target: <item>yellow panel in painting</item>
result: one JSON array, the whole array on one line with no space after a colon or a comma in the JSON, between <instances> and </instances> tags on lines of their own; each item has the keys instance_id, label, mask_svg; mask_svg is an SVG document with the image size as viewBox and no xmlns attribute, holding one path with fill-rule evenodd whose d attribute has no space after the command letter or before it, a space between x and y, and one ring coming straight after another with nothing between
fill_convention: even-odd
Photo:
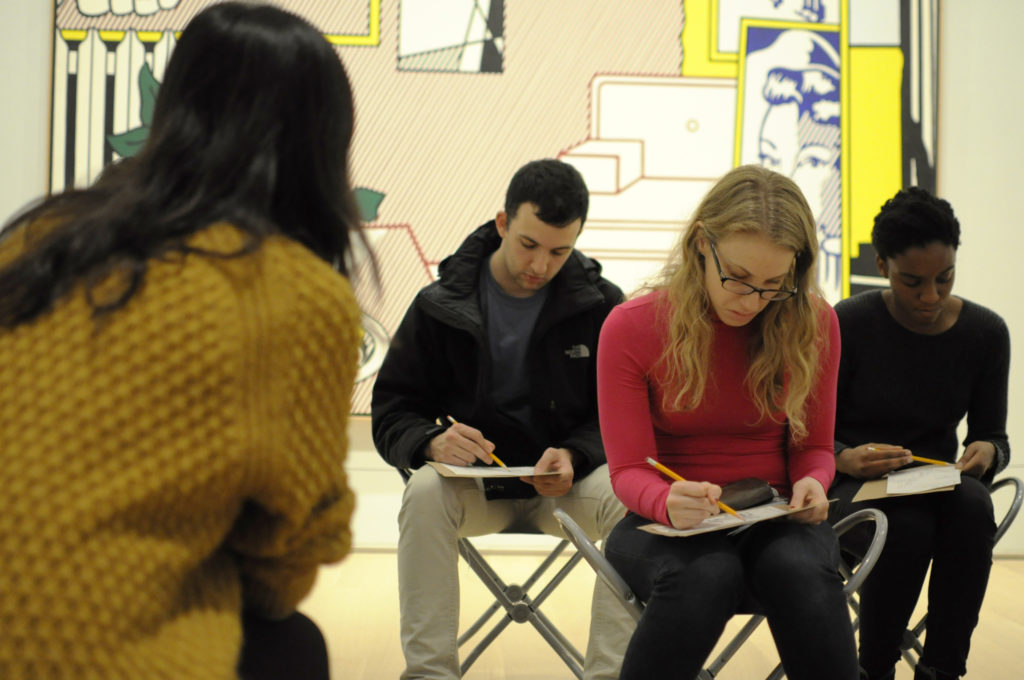
<instances>
[{"instance_id":1,"label":"yellow panel in painting","mask_svg":"<svg viewBox=\"0 0 1024 680\"><path fill-rule=\"evenodd\" d=\"M324 35L328 42L334 45L357 46L375 46L380 44L380 30L381 0L369 0L369 21L368 34L364 35L346 35L330 34Z\"/></svg>"},{"instance_id":2,"label":"yellow panel in painting","mask_svg":"<svg viewBox=\"0 0 1024 680\"><path fill-rule=\"evenodd\" d=\"M843 223L847 237L847 256L855 260L859 255L859 244L869 242L874 217L881 205L899 189L902 183L901 90L903 58L901 50L895 47L850 47L848 76L850 80L849 121L849 184L851 195L849 218Z\"/></svg>"},{"instance_id":3,"label":"yellow panel in painting","mask_svg":"<svg viewBox=\"0 0 1024 680\"><path fill-rule=\"evenodd\" d=\"M730 61L712 61L713 42L712 37L717 30L716 12L712 13L712 9L717 8L717 2L713 5L707 0L684 0L684 24L681 38L683 51L682 76L713 77L722 77L735 78L739 72L735 54Z\"/></svg>"}]
</instances>

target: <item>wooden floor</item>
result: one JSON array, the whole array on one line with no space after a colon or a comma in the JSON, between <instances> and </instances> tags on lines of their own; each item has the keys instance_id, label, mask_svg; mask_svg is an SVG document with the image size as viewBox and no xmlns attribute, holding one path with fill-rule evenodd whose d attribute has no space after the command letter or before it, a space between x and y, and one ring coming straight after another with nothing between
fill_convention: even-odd
<instances>
[{"instance_id":1,"label":"wooden floor","mask_svg":"<svg viewBox=\"0 0 1024 680\"><path fill-rule=\"evenodd\" d=\"M399 639L396 561L394 552L363 552L352 553L343 563L323 569L314 590L300 608L318 622L328 640L333 680L396 680L404 666ZM967 677L979 680L1020 680L1024 673L1024 560L996 559L980 623L974 635ZM467 680L524 680L572 678L570 671L530 626L512 623L466 674ZM579 566L542 608L580 649L585 647L594 574L585 563ZM722 680L751 680L764 677L778 660L766 626L762 627L718 677ZM477 577L462 566L462 617L465 626L492 602ZM487 554L493 566L510 582L522 582L539 560L537 554ZM912 674L901 661L896 680L911 680ZM736 616L723 638L727 640L742 621Z\"/></svg>"}]
</instances>

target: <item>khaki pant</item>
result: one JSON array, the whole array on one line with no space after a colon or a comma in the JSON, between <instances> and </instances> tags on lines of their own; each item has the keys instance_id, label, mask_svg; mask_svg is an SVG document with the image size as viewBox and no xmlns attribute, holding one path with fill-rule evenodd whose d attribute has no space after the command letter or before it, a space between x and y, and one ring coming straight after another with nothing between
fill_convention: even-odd
<instances>
[{"instance_id":1,"label":"khaki pant","mask_svg":"<svg viewBox=\"0 0 1024 680\"><path fill-rule=\"evenodd\" d=\"M563 497L501 500L488 501L474 479L442 478L430 465L417 469L406 486L399 518L398 557L402 644L407 666L401 678L438 680L460 678L456 638L459 618L458 538L492 534L509 528L537 530L561 538L562 533L552 513L557 507L565 510L593 540L603 540L626 512L612 491L606 464L572 486L570 492ZM592 603L592 619L584 672L585 680L611 680L617 677L624 653L635 626L632 618L607 587L597 578Z\"/></svg>"}]
</instances>

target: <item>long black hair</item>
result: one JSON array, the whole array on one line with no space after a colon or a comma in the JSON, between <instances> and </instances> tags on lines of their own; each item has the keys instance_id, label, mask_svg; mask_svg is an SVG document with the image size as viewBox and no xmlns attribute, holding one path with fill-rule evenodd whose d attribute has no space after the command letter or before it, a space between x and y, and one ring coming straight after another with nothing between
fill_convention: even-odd
<instances>
[{"instance_id":1,"label":"long black hair","mask_svg":"<svg viewBox=\"0 0 1024 680\"><path fill-rule=\"evenodd\" d=\"M349 176L348 153L355 123L351 87L339 57L320 32L303 19L271 6L227 2L206 8L188 24L174 50L158 94L148 141L138 156L110 165L89 189L65 191L14 217L2 235L8 237L24 228L29 247L0 271L0 327L14 327L46 312L80 280L88 290L115 270L127 276L124 292L118 299L92 304L97 315L121 307L143 285L148 259L174 253L198 252L187 245L188 237L218 221L230 222L247 234L247 244L236 255L255 250L266 235L279 233L298 241L346 275L352 267L353 236L365 243Z\"/></svg>"}]
</instances>

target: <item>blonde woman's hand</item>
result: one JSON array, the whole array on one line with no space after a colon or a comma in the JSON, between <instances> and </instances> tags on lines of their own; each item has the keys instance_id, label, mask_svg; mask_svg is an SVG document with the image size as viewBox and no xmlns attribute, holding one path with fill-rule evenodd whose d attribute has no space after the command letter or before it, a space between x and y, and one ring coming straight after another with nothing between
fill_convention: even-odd
<instances>
[{"instance_id":1,"label":"blonde woman's hand","mask_svg":"<svg viewBox=\"0 0 1024 680\"><path fill-rule=\"evenodd\" d=\"M707 482L677 481L672 483L666 502L666 507L670 521L676 529L686 529L694 527L709 517L719 512L717 502L723 492L720 486Z\"/></svg>"},{"instance_id":2,"label":"blonde woman's hand","mask_svg":"<svg viewBox=\"0 0 1024 680\"><path fill-rule=\"evenodd\" d=\"M817 524L826 519L828 514L827 495L821 483L812 477L804 477L793 484L790 505L791 509L807 508L807 510L790 515L791 519L798 522L812 524Z\"/></svg>"}]
</instances>

